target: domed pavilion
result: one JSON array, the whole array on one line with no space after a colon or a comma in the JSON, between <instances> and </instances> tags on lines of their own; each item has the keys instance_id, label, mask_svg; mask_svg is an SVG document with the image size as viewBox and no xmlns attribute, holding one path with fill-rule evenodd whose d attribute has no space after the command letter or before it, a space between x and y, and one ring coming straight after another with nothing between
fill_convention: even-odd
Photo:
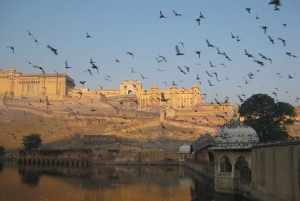
<instances>
[{"instance_id":1,"label":"domed pavilion","mask_svg":"<svg viewBox=\"0 0 300 201\"><path fill-rule=\"evenodd\" d=\"M214 138L214 144L211 148L214 152L214 159L216 163L215 174L215 191L222 193L234 193L234 191L238 190L238 186L240 174L241 171L250 172L251 168L251 147L259 142L259 139L255 130L251 127L245 124L237 119L236 114L234 114L234 118L229 122L221 126L217 132Z\"/></svg>"}]
</instances>

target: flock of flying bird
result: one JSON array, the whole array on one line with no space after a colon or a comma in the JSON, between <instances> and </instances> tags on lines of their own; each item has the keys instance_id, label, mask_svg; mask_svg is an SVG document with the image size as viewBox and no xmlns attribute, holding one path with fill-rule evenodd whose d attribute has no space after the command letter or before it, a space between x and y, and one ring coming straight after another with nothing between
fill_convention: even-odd
<instances>
[{"instance_id":1,"label":"flock of flying bird","mask_svg":"<svg viewBox=\"0 0 300 201\"><path fill-rule=\"evenodd\" d=\"M253 59L253 63L254 62L261 66L265 66L267 64L265 62L273 63L272 59L268 57L261 53L257 53L261 59L257 58L251 53L244 49L245 55L249 58ZM207 48L213 48L217 50L217 54L222 56L230 62L232 61L225 51L220 51L220 48L213 44L206 38ZM99 69L96 61L93 61L91 57L89 63L90 63L91 67L83 71L84 73L88 73L93 76L93 69L99 74ZM175 56L183 56L186 54L181 51L181 47L184 48L184 42L179 42L175 47ZM271 0L269 4L275 6L274 11L280 11L279 6L280 8L281 4L279 0ZM186 74L190 72L190 67L186 66L176 66L181 73ZM208 20L200 10L200 15L195 20L200 27L201 25L200 20ZM218 82L223 81L218 78L218 72L213 72L211 73L206 70L207 75L210 77L215 77ZM167 59L161 55L157 55L156 59L158 63L163 62L167 62ZM251 72L248 73L248 79L246 79L245 84L247 84L256 76ZM26 61L33 66L32 67L40 69L44 75L46 73L43 67L32 64L30 61ZM50 51L52 51L54 55L58 55L58 50L50 45L47 45ZM236 40L237 43L243 40L240 37L231 33L231 38ZM268 26L263 25L258 27L258 28L263 30L263 34L267 34ZM211 68L215 68L218 66L213 61L209 61L209 65ZM298 58L298 56L290 52L286 52L286 55L294 58ZM38 44L39 44L36 38L34 38L32 33L27 30L29 36ZM281 41L283 46L286 46L286 40L278 36L278 40ZM195 54L201 59L201 50L194 50ZM69 66L67 60L65 60L65 69L72 69L73 67ZM103 78L107 81L111 81L111 76L106 74ZM159 13L159 18L167 18L161 10ZM276 41L268 34L268 38L273 45ZM173 10L174 15L177 17L181 17L183 15ZM208 81L209 86L216 86L209 78ZM135 58L133 52L126 52L127 55ZM87 31L86 33L86 39L93 38ZM247 13L251 14L251 8L245 8ZM15 48L11 46L6 47L11 49L14 55ZM197 74L196 79L201 85L199 74ZM82 80L78 82L83 85L88 81ZM140 75L143 80L148 78L141 73ZM131 73L137 73L132 66L131 68ZM288 79L293 79L293 75L288 75ZM285 29L288 25L284 22L283 26ZM256 21L261 18L256 14ZM222 67L226 67L225 63L221 63ZM121 63L117 58L114 62ZM163 69L155 68L159 71L164 71ZM226 77L226 81L230 79ZM56 71L55 71L58 75L60 74ZM167 82L162 82L165 83L167 86ZM175 84L174 80L172 84ZM242 100L241 98L238 99ZM256 71L259 72L259 70Z\"/></svg>"}]
</instances>

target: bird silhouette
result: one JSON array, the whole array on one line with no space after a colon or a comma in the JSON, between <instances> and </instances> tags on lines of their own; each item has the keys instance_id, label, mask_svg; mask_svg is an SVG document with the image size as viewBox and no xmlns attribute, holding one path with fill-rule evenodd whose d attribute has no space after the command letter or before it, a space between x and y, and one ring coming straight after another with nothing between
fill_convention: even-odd
<instances>
[{"instance_id":1,"label":"bird silhouette","mask_svg":"<svg viewBox=\"0 0 300 201\"><path fill-rule=\"evenodd\" d=\"M145 77L141 74L142 79L147 79L147 77Z\"/></svg>"},{"instance_id":2,"label":"bird silhouette","mask_svg":"<svg viewBox=\"0 0 300 201\"><path fill-rule=\"evenodd\" d=\"M86 38L94 38L87 33L89 32L86 32Z\"/></svg>"},{"instance_id":3,"label":"bird silhouette","mask_svg":"<svg viewBox=\"0 0 300 201\"><path fill-rule=\"evenodd\" d=\"M14 47L10 46L7 46L8 49L9 47L12 51L14 55Z\"/></svg>"},{"instance_id":4,"label":"bird silhouette","mask_svg":"<svg viewBox=\"0 0 300 201\"><path fill-rule=\"evenodd\" d=\"M261 65L262 66L264 66L264 63L261 61L255 60L253 61Z\"/></svg>"},{"instance_id":5,"label":"bird silhouette","mask_svg":"<svg viewBox=\"0 0 300 201\"><path fill-rule=\"evenodd\" d=\"M30 32L30 30L29 32L27 29L28 35L33 36Z\"/></svg>"},{"instance_id":6,"label":"bird silhouette","mask_svg":"<svg viewBox=\"0 0 300 201\"><path fill-rule=\"evenodd\" d=\"M178 14L174 9L173 12L175 15L176 16L182 16L182 14Z\"/></svg>"},{"instance_id":7,"label":"bird silhouette","mask_svg":"<svg viewBox=\"0 0 300 201\"><path fill-rule=\"evenodd\" d=\"M202 14L200 10L200 14L199 18L201 18L205 19L205 18Z\"/></svg>"},{"instance_id":8,"label":"bird silhouette","mask_svg":"<svg viewBox=\"0 0 300 201\"><path fill-rule=\"evenodd\" d=\"M268 37L272 44L274 44L274 40L269 36Z\"/></svg>"},{"instance_id":9,"label":"bird silhouette","mask_svg":"<svg viewBox=\"0 0 300 201\"><path fill-rule=\"evenodd\" d=\"M184 66L184 67L187 71L188 73L189 71L190 67Z\"/></svg>"},{"instance_id":10,"label":"bird silhouette","mask_svg":"<svg viewBox=\"0 0 300 201\"><path fill-rule=\"evenodd\" d=\"M133 53L129 52L125 53L128 54L132 56L134 59L134 57Z\"/></svg>"},{"instance_id":11,"label":"bird silhouette","mask_svg":"<svg viewBox=\"0 0 300 201\"><path fill-rule=\"evenodd\" d=\"M236 37L231 33L231 35L232 39Z\"/></svg>"},{"instance_id":12,"label":"bird silhouette","mask_svg":"<svg viewBox=\"0 0 300 201\"><path fill-rule=\"evenodd\" d=\"M268 60L268 58L260 53L259 54L262 58L263 59Z\"/></svg>"},{"instance_id":13,"label":"bird silhouette","mask_svg":"<svg viewBox=\"0 0 300 201\"><path fill-rule=\"evenodd\" d=\"M32 38L34 41L35 42L38 44L39 44L37 40L38 39Z\"/></svg>"},{"instance_id":14,"label":"bird silhouette","mask_svg":"<svg viewBox=\"0 0 300 201\"><path fill-rule=\"evenodd\" d=\"M134 68L131 68L131 72L133 73L137 73L132 69Z\"/></svg>"},{"instance_id":15,"label":"bird silhouette","mask_svg":"<svg viewBox=\"0 0 300 201\"><path fill-rule=\"evenodd\" d=\"M204 71L209 75L207 76L213 77L213 75L211 75L208 71Z\"/></svg>"},{"instance_id":16,"label":"bird silhouette","mask_svg":"<svg viewBox=\"0 0 300 201\"><path fill-rule=\"evenodd\" d=\"M244 50L245 52L245 56L246 54L249 58L250 57L254 58L254 56L250 54L249 55L246 49Z\"/></svg>"},{"instance_id":17,"label":"bird silhouette","mask_svg":"<svg viewBox=\"0 0 300 201\"><path fill-rule=\"evenodd\" d=\"M65 62L65 67L66 69L70 68L74 68L73 67L69 67L66 59Z\"/></svg>"},{"instance_id":18,"label":"bird silhouette","mask_svg":"<svg viewBox=\"0 0 300 201\"><path fill-rule=\"evenodd\" d=\"M206 40L208 47L210 47L214 48L215 47L211 44L210 43L207 38Z\"/></svg>"},{"instance_id":19,"label":"bird silhouette","mask_svg":"<svg viewBox=\"0 0 300 201\"><path fill-rule=\"evenodd\" d=\"M210 67L215 67L217 66L213 65L211 61L209 61L210 65Z\"/></svg>"},{"instance_id":20,"label":"bird silhouette","mask_svg":"<svg viewBox=\"0 0 300 201\"><path fill-rule=\"evenodd\" d=\"M250 15L251 8L245 8L248 12Z\"/></svg>"},{"instance_id":21,"label":"bird silhouette","mask_svg":"<svg viewBox=\"0 0 300 201\"><path fill-rule=\"evenodd\" d=\"M285 40L281 38L277 38L282 41L284 47L285 46L286 46Z\"/></svg>"},{"instance_id":22,"label":"bird silhouette","mask_svg":"<svg viewBox=\"0 0 300 201\"><path fill-rule=\"evenodd\" d=\"M197 21L199 26L200 26L200 22L201 20L202 19L198 18L194 20Z\"/></svg>"},{"instance_id":23,"label":"bird silhouette","mask_svg":"<svg viewBox=\"0 0 300 201\"><path fill-rule=\"evenodd\" d=\"M98 62L93 61L91 57L90 60L90 64L94 65L93 64Z\"/></svg>"},{"instance_id":24,"label":"bird silhouette","mask_svg":"<svg viewBox=\"0 0 300 201\"><path fill-rule=\"evenodd\" d=\"M241 41L241 38L240 40L238 34L237 36L237 42Z\"/></svg>"},{"instance_id":25,"label":"bird silhouette","mask_svg":"<svg viewBox=\"0 0 300 201\"><path fill-rule=\"evenodd\" d=\"M80 81L79 83L83 85L83 87L86 81Z\"/></svg>"},{"instance_id":26,"label":"bird silhouette","mask_svg":"<svg viewBox=\"0 0 300 201\"><path fill-rule=\"evenodd\" d=\"M178 68L180 71L181 72L184 74L186 74L186 72L181 69L179 65Z\"/></svg>"},{"instance_id":27,"label":"bird silhouette","mask_svg":"<svg viewBox=\"0 0 300 201\"><path fill-rule=\"evenodd\" d=\"M209 86L214 86L216 85L212 85L210 81L211 80L208 80Z\"/></svg>"},{"instance_id":28,"label":"bird silhouette","mask_svg":"<svg viewBox=\"0 0 300 201\"><path fill-rule=\"evenodd\" d=\"M42 70L43 74L45 74L45 72L43 68L39 66L32 65L32 67L37 68L41 70Z\"/></svg>"},{"instance_id":29,"label":"bird silhouette","mask_svg":"<svg viewBox=\"0 0 300 201\"><path fill-rule=\"evenodd\" d=\"M98 75L99 74L98 67L94 64L92 64L92 68L97 70Z\"/></svg>"},{"instance_id":30,"label":"bird silhouette","mask_svg":"<svg viewBox=\"0 0 300 201\"><path fill-rule=\"evenodd\" d=\"M197 53L200 59L200 57L201 51L195 51L196 55Z\"/></svg>"},{"instance_id":31,"label":"bird silhouette","mask_svg":"<svg viewBox=\"0 0 300 201\"><path fill-rule=\"evenodd\" d=\"M54 48L49 45L46 46L56 55L58 55L57 51L58 50Z\"/></svg>"},{"instance_id":32,"label":"bird silhouette","mask_svg":"<svg viewBox=\"0 0 300 201\"><path fill-rule=\"evenodd\" d=\"M160 17L158 18L168 18L166 17L162 14L162 11L160 11Z\"/></svg>"},{"instance_id":33,"label":"bird silhouette","mask_svg":"<svg viewBox=\"0 0 300 201\"><path fill-rule=\"evenodd\" d=\"M257 15L256 13L256 19L260 19Z\"/></svg>"},{"instance_id":34,"label":"bird silhouette","mask_svg":"<svg viewBox=\"0 0 300 201\"><path fill-rule=\"evenodd\" d=\"M156 57L157 62L159 63L163 61L163 60L164 59L160 60Z\"/></svg>"},{"instance_id":35,"label":"bird silhouette","mask_svg":"<svg viewBox=\"0 0 300 201\"><path fill-rule=\"evenodd\" d=\"M280 1L281 0L271 0L269 4L270 6L270 4L274 4L276 6L281 6Z\"/></svg>"},{"instance_id":36,"label":"bird silhouette","mask_svg":"<svg viewBox=\"0 0 300 201\"><path fill-rule=\"evenodd\" d=\"M91 76L92 74L92 73L90 69L85 70L84 72L88 71L90 74Z\"/></svg>"},{"instance_id":37,"label":"bird silhouette","mask_svg":"<svg viewBox=\"0 0 300 201\"><path fill-rule=\"evenodd\" d=\"M159 55L159 57L160 57L166 62L167 62L166 58L163 56Z\"/></svg>"},{"instance_id":38,"label":"bird silhouette","mask_svg":"<svg viewBox=\"0 0 300 201\"><path fill-rule=\"evenodd\" d=\"M266 31L268 27L266 26L261 26L258 28L262 28L264 30L264 34L266 34Z\"/></svg>"},{"instance_id":39,"label":"bird silhouette","mask_svg":"<svg viewBox=\"0 0 300 201\"><path fill-rule=\"evenodd\" d=\"M176 55L180 56L178 55L184 55L184 53L181 53L179 49L178 45L175 46L176 51Z\"/></svg>"}]
</instances>

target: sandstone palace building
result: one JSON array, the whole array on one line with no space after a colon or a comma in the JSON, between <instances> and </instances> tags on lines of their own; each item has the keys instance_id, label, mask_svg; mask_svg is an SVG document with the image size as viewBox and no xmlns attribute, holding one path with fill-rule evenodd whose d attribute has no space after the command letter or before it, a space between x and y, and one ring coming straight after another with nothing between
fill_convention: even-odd
<instances>
[{"instance_id":1,"label":"sandstone palace building","mask_svg":"<svg viewBox=\"0 0 300 201\"><path fill-rule=\"evenodd\" d=\"M74 85L74 80L65 74L23 74L15 70L12 66L8 71L2 71L0 68L0 96L3 96L7 98L45 98L46 96L50 99L61 99L68 95L68 90L74 88L75 84Z\"/></svg>"},{"instance_id":2,"label":"sandstone palace building","mask_svg":"<svg viewBox=\"0 0 300 201\"><path fill-rule=\"evenodd\" d=\"M234 106L230 106L228 101L225 101L222 105L202 103L201 91L196 83L190 88L178 88L176 84L172 84L171 88L163 89L159 89L155 83L150 89L142 89L142 82L135 80L129 81L126 79L120 83L119 89L103 89L100 85L96 91L91 91L87 88L74 88L75 84L73 79L64 73L60 74L24 74L16 71L12 66L8 71L2 71L0 68L0 97L4 97L6 99L35 99L64 100L99 101L104 102L112 106L117 106L123 109L132 109L142 111L157 112L162 111L170 117L180 115L179 113L194 113L185 115L203 115L207 112L217 115L233 114Z\"/></svg>"}]
</instances>

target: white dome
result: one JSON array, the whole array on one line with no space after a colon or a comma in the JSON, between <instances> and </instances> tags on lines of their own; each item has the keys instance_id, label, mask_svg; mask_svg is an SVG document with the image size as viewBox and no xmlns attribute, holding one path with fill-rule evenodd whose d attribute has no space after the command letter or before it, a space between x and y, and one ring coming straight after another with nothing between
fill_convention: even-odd
<instances>
[{"instance_id":1,"label":"white dome","mask_svg":"<svg viewBox=\"0 0 300 201\"><path fill-rule=\"evenodd\" d=\"M234 117L234 119L226 124L225 124L219 128L221 129L218 130L214 139L214 143L215 143L212 149L249 149L255 144L259 141L259 139L255 130L251 127L238 120Z\"/></svg>"},{"instance_id":2,"label":"white dome","mask_svg":"<svg viewBox=\"0 0 300 201\"><path fill-rule=\"evenodd\" d=\"M187 143L186 143L180 147L179 146L179 150L178 153L185 154L189 154L190 152L190 147L191 146L187 145Z\"/></svg>"}]
</instances>

